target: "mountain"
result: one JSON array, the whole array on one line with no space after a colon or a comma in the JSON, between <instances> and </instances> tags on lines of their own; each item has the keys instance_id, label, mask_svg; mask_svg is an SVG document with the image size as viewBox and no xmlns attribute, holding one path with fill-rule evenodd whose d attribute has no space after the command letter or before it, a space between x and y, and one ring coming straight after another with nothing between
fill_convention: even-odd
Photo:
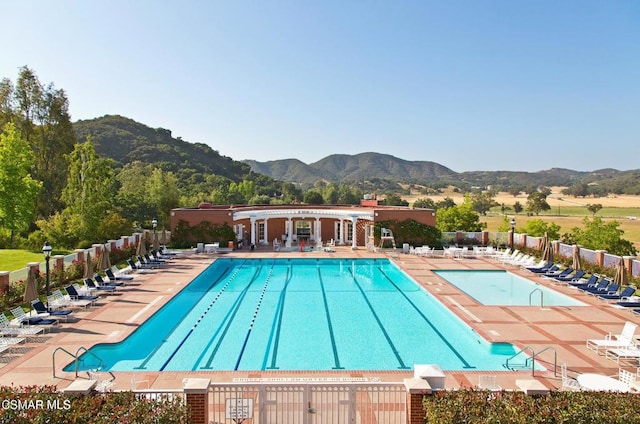
<instances>
[{"instance_id":1,"label":"mountain","mask_svg":"<svg viewBox=\"0 0 640 424\"><path fill-rule=\"evenodd\" d=\"M73 124L78 140L84 142L90 136L98 154L113 159L117 168L133 161L140 161L146 163L154 163L166 171L171 171L182 177L187 177L193 174L216 174L230 179L234 181L241 181L250 171L250 167L246 164L221 155L206 144L186 142L179 138L173 138L170 130L159 128L154 129L128 118L117 115L108 115L94 119L77 121Z\"/></svg>"},{"instance_id":2,"label":"mountain","mask_svg":"<svg viewBox=\"0 0 640 424\"><path fill-rule=\"evenodd\" d=\"M429 183L455 180L459 178L457 173L448 168L434 162L422 161L407 161L391 155L369 152L354 155L334 154L308 165L296 159L289 159L264 162L248 160L243 161L251 166L252 171L261 173L274 178L305 185L312 185L319 180L349 183L359 182L365 180L392 180L400 182Z\"/></svg>"}]
</instances>

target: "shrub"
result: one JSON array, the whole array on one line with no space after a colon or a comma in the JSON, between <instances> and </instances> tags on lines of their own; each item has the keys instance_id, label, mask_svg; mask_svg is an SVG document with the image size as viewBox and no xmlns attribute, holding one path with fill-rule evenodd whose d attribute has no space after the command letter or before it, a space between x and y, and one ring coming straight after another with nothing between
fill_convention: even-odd
<instances>
[{"instance_id":1,"label":"shrub","mask_svg":"<svg viewBox=\"0 0 640 424\"><path fill-rule=\"evenodd\" d=\"M402 221L390 220L376 223L374 227L374 236L376 240L376 244L380 242L381 228L387 228L392 230L396 246L400 246L404 243L408 243L415 246L429 245L430 246L441 246L441 232L436 228L423 224L411 219Z\"/></svg>"},{"instance_id":2,"label":"shrub","mask_svg":"<svg viewBox=\"0 0 640 424\"><path fill-rule=\"evenodd\" d=\"M640 423L640 396L635 394L627 394L600 392L569 392L555 391L543 396L528 396L521 392L493 392L464 389L455 391L442 391L423 398L426 424L471 423L588 423Z\"/></svg>"},{"instance_id":3,"label":"shrub","mask_svg":"<svg viewBox=\"0 0 640 424\"><path fill-rule=\"evenodd\" d=\"M189 411L188 407L181 398L164 398L151 400L144 398L138 398L134 392L124 392L94 393L83 396L74 396L58 393L54 386L0 387L0 397L3 401L3 406L0 410L0 422L16 424L51 423L138 423L142 424L151 423L189 423ZM18 402L28 407L24 408L18 407Z\"/></svg>"}]
</instances>

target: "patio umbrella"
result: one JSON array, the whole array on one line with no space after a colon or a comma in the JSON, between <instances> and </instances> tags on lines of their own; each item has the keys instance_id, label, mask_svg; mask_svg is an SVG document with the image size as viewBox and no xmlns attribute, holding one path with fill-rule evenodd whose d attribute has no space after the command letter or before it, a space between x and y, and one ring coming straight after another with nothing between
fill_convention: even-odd
<instances>
[{"instance_id":1,"label":"patio umbrella","mask_svg":"<svg viewBox=\"0 0 640 424\"><path fill-rule=\"evenodd\" d=\"M110 268L109 259L109 253L106 249L106 245L103 245L101 251L99 265L99 269L102 270L109 268Z\"/></svg>"},{"instance_id":2,"label":"patio umbrella","mask_svg":"<svg viewBox=\"0 0 640 424\"><path fill-rule=\"evenodd\" d=\"M554 260L554 257L552 247L547 233L545 231L545 234L543 240L543 252L542 256L545 261L550 262Z\"/></svg>"},{"instance_id":3,"label":"patio umbrella","mask_svg":"<svg viewBox=\"0 0 640 424\"><path fill-rule=\"evenodd\" d=\"M162 245L166 245L167 243L167 235L166 230L163 230L161 234L160 243Z\"/></svg>"},{"instance_id":4,"label":"patio umbrella","mask_svg":"<svg viewBox=\"0 0 640 424\"><path fill-rule=\"evenodd\" d=\"M93 264L92 260L91 255L88 251L87 253L84 266L84 278L92 278L94 273Z\"/></svg>"},{"instance_id":5,"label":"patio umbrella","mask_svg":"<svg viewBox=\"0 0 640 424\"><path fill-rule=\"evenodd\" d=\"M573 256L572 268L575 270L579 270L582 269L581 262L581 258L578 249L574 249Z\"/></svg>"},{"instance_id":6,"label":"patio umbrella","mask_svg":"<svg viewBox=\"0 0 640 424\"><path fill-rule=\"evenodd\" d=\"M620 260L618 264L616 274L614 278L614 282L622 286L627 284L627 275L625 267L623 258L620 258Z\"/></svg>"},{"instance_id":7,"label":"patio umbrella","mask_svg":"<svg viewBox=\"0 0 640 424\"><path fill-rule=\"evenodd\" d=\"M136 254L136 255L143 256L147 253L146 248L146 244L145 240L141 239L140 240L137 247Z\"/></svg>"},{"instance_id":8,"label":"patio umbrella","mask_svg":"<svg viewBox=\"0 0 640 424\"><path fill-rule=\"evenodd\" d=\"M105 261L106 267L103 269L111 268L110 255L108 250L106 247L106 245L103 245L103 252L105 252Z\"/></svg>"},{"instance_id":9,"label":"patio umbrella","mask_svg":"<svg viewBox=\"0 0 640 424\"><path fill-rule=\"evenodd\" d=\"M29 268L27 280L25 286L25 290L23 299L25 303L38 298L37 289L37 284L35 272L34 273L33 268Z\"/></svg>"},{"instance_id":10,"label":"patio umbrella","mask_svg":"<svg viewBox=\"0 0 640 424\"><path fill-rule=\"evenodd\" d=\"M154 231L153 240L153 250L158 251L159 249L159 241L157 232Z\"/></svg>"}]
</instances>

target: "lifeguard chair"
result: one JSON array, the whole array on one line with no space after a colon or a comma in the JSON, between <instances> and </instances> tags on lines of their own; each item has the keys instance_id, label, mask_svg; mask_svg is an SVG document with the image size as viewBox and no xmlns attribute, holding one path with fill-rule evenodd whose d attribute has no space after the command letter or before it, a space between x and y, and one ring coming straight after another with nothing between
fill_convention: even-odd
<instances>
[{"instance_id":1,"label":"lifeguard chair","mask_svg":"<svg viewBox=\"0 0 640 424\"><path fill-rule=\"evenodd\" d=\"M392 244L393 249L396 250L396 246L395 241L392 230L387 228L381 228L381 234L379 248L382 249L385 243L390 241Z\"/></svg>"}]
</instances>

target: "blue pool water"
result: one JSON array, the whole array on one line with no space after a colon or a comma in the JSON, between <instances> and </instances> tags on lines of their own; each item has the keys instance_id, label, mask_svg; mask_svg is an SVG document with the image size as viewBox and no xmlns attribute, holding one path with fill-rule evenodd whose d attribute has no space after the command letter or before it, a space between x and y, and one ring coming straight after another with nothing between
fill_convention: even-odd
<instances>
[{"instance_id":1,"label":"blue pool water","mask_svg":"<svg viewBox=\"0 0 640 424\"><path fill-rule=\"evenodd\" d=\"M503 270L480 270L476 271L464 270L442 270L433 272L466 293L480 303L484 305L533 306L541 306L541 298L543 306L586 306L583 302L527 279Z\"/></svg>"},{"instance_id":2,"label":"blue pool water","mask_svg":"<svg viewBox=\"0 0 640 424\"><path fill-rule=\"evenodd\" d=\"M97 357L102 359L101 369L114 371L259 370L386 370L413 369L414 364L439 364L444 370L502 370L506 359L516 352L511 344L489 344L388 259L253 259L223 258L217 260L121 343L96 345L79 359L80 370L98 368Z\"/></svg>"}]
</instances>

